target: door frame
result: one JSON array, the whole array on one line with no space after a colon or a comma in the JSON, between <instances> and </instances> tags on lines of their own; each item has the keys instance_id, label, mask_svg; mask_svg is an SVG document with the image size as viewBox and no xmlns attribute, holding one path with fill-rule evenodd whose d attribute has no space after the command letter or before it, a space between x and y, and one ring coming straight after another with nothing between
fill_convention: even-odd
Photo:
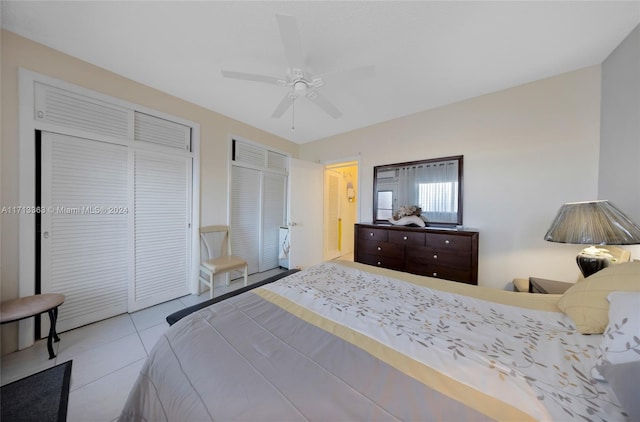
<instances>
[{"instance_id":1,"label":"door frame","mask_svg":"<svg viewBox=\"0 0 640 422\"><path fill-rule=\"evenodd\" d=\"M325 166L323 174L324 179L323 198L323 209L324 213L323 218L323 237L324 241L323 250L323 260L338 258L340 255L341 233L340 225L335 227L337 244L336 249L332 249L332 245L330 244L331 238L329 234L332 222L327 212L331 210L332 205L336 206L338 210L338 219L340 222L340 218L342 209L342 201L338 197L343 190L344 189L342 177L342 173L336 170L331 166ZM337 173L332 176L337 178L337 189L335 199L331 194L330 187L328 183L331 179L331 173ZM335 204L332 204L332 200L335 200Z\"/></svg>"},{"instance_id":2,"label":"door frame","mask_svg":"<svg viewBox=\"0 0 640 422\"><path fill-rule=\"evenodd\" d=\"M317 164L322 167L322 180L324 183L324 173L327 167L338 167L339 164L345 163L354 163L358 168L356 178L358 189L356 192L356 208L355 223L360 222L361 216L360 190L361 168L361 156L351 156L344 158L321 162ZM323 216L321 217L322 223L322 233L320 237L324 243L324 233L326 228L324 221L324 186L318 194L321 196L321 208ZM291 188L289 188L287 219L290 230L292 221L291 210ZM324 261L324 244L320 248L320 253L321 261ZM295 260L290 261L290 268L295 267ZM294 239L295 235L290 231L290 239ZM295 247L293 240L291 244L293 250ZM301 161L309 161L307 160L298 159ZM292 178L290 173L290 184Z\"/></svg>"},{"instance_id":3,"label":"door frame","mask_svg":"<svg viewBox=\"0 0 640 422\"><path fill-rule=\"evenodd\" d=\"M81 131L50 124L36 119L35 114L35 83L38 82L119 106L174 121L191 127L192 135L191 151L193 159L192 176L192 193L191 204L191 277L190 290L192 294L197 292L199 270L199 226L200 194L200 124L107 95L32 71L22 68L18 68L18 111L19 193L18 197L20 206L30 207L35 205L36 167L36 157L35 139L37 130L53 132L82 137ZM33 214L21 213L18 217L19 255L18 272L18 297L35 295L35 278L36 228ZM35 344L35 324L33 317L18 321L18 349L20 350Z\"/></svg>"},{"instance_id":4,"label":"door frame","mask_svg":"<svg viewBox=\"0 0 640 422\"><path fill-rule=\"evenodd\" d=\"M232 194L233 172L233 167L241 167L249 169L253 169L261 172L260 179L260 196L262 197L264 187L263 178L263 173L282 174L285 178L285 196L283 205L284 219L281 225L286 225L288 220L289 201L290 193L289 189L290 177L290 164L292 157L291 153L270 145L259 142L231 133L229 133L227 137L228 154L227 155L227 198L226 216L225 220L227 225L231 227L232 207ZM287 170L283 173L263 168L259 168L247 163L242 163L234 164L233 155L233 141L237 141L248 144L286 156L287 162ZM262 225L260 225L260 230L258 230L258 274L260 271L260 264L262 261L262 254L263 236ZM263 211L261 202L260 205L259 214L261 219Z\"/></svg>"},{"instance_id":5,"label":"door frame","mask_svg":"<svg viewBox=\"0 0 640 422\"><path fill-rule=\"evenodd\" d=\"M349 156L337 159L322 162L326 170L329 169L345 167L351 165L357 166L357 172L355 177L357 189L355 193L356 210L355 223L359 223L361 220L361 216L362 204L360 192L361 192L361 175L362 167L360 154L355 156ZM323 231L327 229L324 226Z\"/></svg>"}]
</instances>

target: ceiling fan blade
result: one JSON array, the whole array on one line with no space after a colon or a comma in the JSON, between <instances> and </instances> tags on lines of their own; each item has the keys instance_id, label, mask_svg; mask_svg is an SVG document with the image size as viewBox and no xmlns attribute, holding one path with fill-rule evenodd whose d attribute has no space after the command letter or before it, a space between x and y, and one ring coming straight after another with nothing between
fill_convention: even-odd
<instances>
[{"instance_id":1,"label":"ceiling fan blade","mask_svg":"<svg viewBox=\"0 0 640 422\"><path fill-rule=\"evenodd\" d=\"M263 75L231 71L222 70L221 72L223 77L243 80L254 81L284 86L283 84L286 84L286 82L279 78Z\"/></svg>"},{"instance_id":2,"label":"ceiling fan blade","mask_svg":"<svg viewBox=\"0 0 640 422\"><path fill-rule=\"evenodd\" d=\"M291 105L292 101L292 95L291 93L287 93L280 102L276 109L275 110L272 115L272 118L280 118L284 113Z\"/></svg>"},{"instance_id":3,"label":"ceiling fan blade","mask_svg":"<svg viewBox=\"0 0 640 422\"><path fill-rule=\"evenodd\" d=\"M290 67L293 69L303 69L304 65L304 51L302 47L302 42L296 18L288 15L277 14L276 15L285 52L286 57Z\"/></svg>"},{"instance_id":4,"label":"ceiling fan blade","mask_svg":"<svg viewBox=\"0 0 640 422\"><path fill-rule=\"evenodd\" d=\"M320 78L326 81L335 82L346 81L351 82L351 81L367 79L374 78L376 75L376 69L374 65L368 65L345 70L341 70L319 75L315 75L314 78Z\"/></svg>"},{"instance_id":5,"label":"ceiling fan blade","mask_svg":"<svg viewBox=\"0 0 640 422\"><path fill-rule=\"evenodd\" d=\"M342 113L328 100L323 96L315 91L311 91L307 96L307 100L308 99L314 103L332 117L336 119L342 116Z\"/></svg>"}]
</instances>

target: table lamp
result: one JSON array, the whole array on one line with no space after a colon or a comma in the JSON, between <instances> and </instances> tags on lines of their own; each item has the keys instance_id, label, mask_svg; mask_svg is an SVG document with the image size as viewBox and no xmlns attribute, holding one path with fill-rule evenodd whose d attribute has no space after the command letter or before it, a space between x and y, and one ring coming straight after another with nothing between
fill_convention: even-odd
<instances>
[{"instance_id":1,"label":"table lamp","mask_svg":"<svg viewBox=\"0 0 640 422\"><path fill-rule=\"evenodd\" d=\"M611 203L606 200L575 202L562 205L545 236L545 240L553 242L591 245L578 253L576 260L584 278L608 266L610 255L606 254L606 249L597 248L593 245L623 245L640 244L640 227L632 221L621 211Z\"/></svg>"}]
</instances>

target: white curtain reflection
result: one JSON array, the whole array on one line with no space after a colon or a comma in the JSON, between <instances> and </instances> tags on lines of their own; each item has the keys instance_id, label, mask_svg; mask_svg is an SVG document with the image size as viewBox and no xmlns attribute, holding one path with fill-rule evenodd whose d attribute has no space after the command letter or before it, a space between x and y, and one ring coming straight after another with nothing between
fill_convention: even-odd
<instances>
[{"instance_id":1,"label":"white curtain reflection","mask_svg":"<svg viewBox=\"0 0 640 422\"><path fill-rule=\"evenodd\" d=\"M397 206L406 206L417 205L422 208L423 214L428 221L449 222L453 223L457 222L458 202L458 160L440 162L408 166L399 169L397 201Z\"/></svg>"},{"instance_id":2,"label":"white curtain reflection","mask_svg":"<svg viewBox=\"0 0 640 422\"><path fill-rule=\"evenodd\" d=\"M399 169L397 180L398 180L397 202L394 205L394 212L401 206L408 206L417 205L418 192L417 183L417 170L416 166L407 166Z\"/></svg>"}]
</instances>

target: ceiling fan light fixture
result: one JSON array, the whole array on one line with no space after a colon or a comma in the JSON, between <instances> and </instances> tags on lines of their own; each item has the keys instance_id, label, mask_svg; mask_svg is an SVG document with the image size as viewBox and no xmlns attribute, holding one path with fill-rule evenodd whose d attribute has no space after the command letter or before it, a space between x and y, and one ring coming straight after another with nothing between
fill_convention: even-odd
<instances>
[{"instance_id":1,"label":"ceiling fan light fixture","mask_svg":"<svg viewBox=\"0 0 640 422\"><path fill-rule=\"evenodd\" d=\"M293 83L293 85L294 91L296 95L305 96L307 95L307 92L308 86L306 82L302 80L298 80Z\"/></svg>"}]
</instances>

